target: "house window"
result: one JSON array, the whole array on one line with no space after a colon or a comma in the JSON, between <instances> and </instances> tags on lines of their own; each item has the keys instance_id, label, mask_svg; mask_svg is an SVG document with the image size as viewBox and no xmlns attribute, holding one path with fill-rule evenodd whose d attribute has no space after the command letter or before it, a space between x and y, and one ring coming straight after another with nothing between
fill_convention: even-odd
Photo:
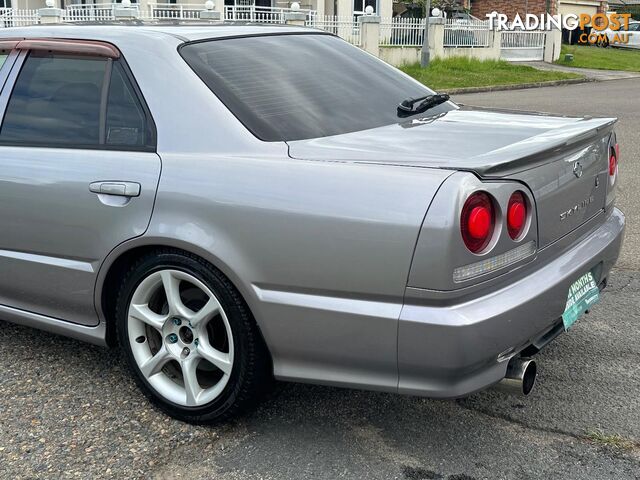
<instances>
[{"instance_id":1,"label":"house window","mask_svg":"<svg viewBox=\"0 0 640 480\"><path fill-rule=\"evenodd\" d=\"M0 8L10 8L12 7L11 0L0 0Z\"/></svg>"},{"instance_id":2,"label":"house window","mask_svg":"<svg viewBox=\"0 0 640 480\"><path fill-rule=\"evenodd\" d=\"M365 8L368 6L373 6L375 14L379 14L379 9L378 0L354 0L354 4L353 11L354 15L361 15L365 13Z\"/></svg>"},{"instance_id":3,"label":"house window","mask_svg":"<svg viewBox=\"0 0 640 480\"><path fill-rule=\"evenodd\" d=\"M272 0L224 0L224 6L247 7L253 7L270 8L274 6Z\"/></svg>"}]
</instances>

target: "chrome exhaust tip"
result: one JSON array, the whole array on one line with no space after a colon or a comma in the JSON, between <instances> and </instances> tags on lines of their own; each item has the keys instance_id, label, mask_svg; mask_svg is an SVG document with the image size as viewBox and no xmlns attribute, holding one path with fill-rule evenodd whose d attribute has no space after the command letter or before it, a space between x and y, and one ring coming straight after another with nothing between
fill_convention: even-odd
<instances>
[{"instance_id":1,"label":"chrome exhaust tip","mask_svg":"<svg viewBox=\"0 0 640 480\"><path fill-rule=\"evenodd\" d=\"M507 367L507 371L504 379L497 384L498 389L513 394L517 394L525 396L529 395L533 389L535 385L537 374L537 365L535 361L528 359L514 358L509 363Z\"/></svg>"}]
</instances>

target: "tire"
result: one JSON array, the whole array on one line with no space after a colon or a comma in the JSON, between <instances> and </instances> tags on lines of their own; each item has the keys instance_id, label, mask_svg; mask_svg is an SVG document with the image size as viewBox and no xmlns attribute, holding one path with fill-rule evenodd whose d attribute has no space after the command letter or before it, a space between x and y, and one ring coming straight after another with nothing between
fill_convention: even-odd
<instances>
[{"instance_id":1,"label":"tire","mask_svg":"<svg viewBox=\"0 0 640 480\"><path fill-rule=\"evenodd\" d=\"M175 249L159 249L138 260L124 276L116 305L116 323L119 343L138 386L150 401L170 416L189 423L208 424L225 420L238 415L255 405L272 378L271 360L256 323L238 291L221 272L199 257Z\"/></svg>"}]
</instances>

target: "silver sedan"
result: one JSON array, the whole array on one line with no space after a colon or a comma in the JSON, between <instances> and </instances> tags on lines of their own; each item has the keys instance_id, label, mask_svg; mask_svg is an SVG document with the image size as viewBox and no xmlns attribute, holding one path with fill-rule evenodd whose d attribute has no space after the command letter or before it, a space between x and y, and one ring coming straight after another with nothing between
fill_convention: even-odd
<instances>
[{"instance_id":1,"label":"silver sedan","mask_svg":"<svg viewBox=\"0 0 640 480\"><path fill-rule=\"evenodd\" d=\"M614 47L625 48L640 49L640 21L630 21L627 25L623 25L619 30L612 30L610 27L603 31L592 30L592 34L594 38L599 37L598 45L605 47L611 46Z\"/></svg>"},{"instance_id":2,"label":"silver sedan","mask_svg":"<svg viewBox=\"0 0 640 480\"><path fill-rule=\"evenodd\" d=\"M225 419L254 404L273 378L442 398L462 397L496 384L528 394L534 385L537 365L530 359L596 303L619 253L625 225L623 214L614 206L620 153L612 118L574 118L461 107L372 56L330 34L298 27L223 25L213 26L66 26L2 29L0 44L0 318L102 345L120 346L142 391L166 413L187 421L204 423Z\"/></svg>"}]
</instances>

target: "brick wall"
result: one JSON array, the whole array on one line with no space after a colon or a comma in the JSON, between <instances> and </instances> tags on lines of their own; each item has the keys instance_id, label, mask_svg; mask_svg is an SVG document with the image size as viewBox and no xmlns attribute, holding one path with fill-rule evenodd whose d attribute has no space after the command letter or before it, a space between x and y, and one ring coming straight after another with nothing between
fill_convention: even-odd
<instances>
[{"instance_id":1,"label":"brick wall","mask_svg":"<svg viewBox=\"0 0 640 480\"><path fill-rule=\"evenodd\" d=\"M549 13L556 14L558 10L557 4L557 0L522 0L472 0L471 3L472 14L478 18L485 19L487 14L495 12L507 14L511 20L517 13L522 16L528 13L539 15L543 13L547 13L547 3L550 7Z\"/></svg>"}]
</instances>

